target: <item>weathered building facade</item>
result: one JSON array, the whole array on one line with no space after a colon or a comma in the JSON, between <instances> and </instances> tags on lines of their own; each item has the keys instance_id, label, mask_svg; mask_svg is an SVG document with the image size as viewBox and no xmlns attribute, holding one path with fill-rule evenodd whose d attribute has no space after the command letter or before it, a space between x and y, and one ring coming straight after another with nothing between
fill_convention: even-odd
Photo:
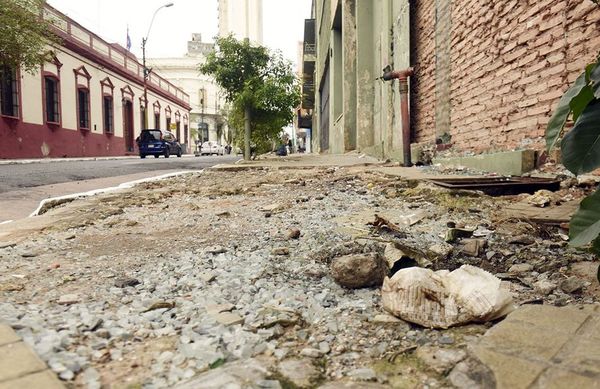
<instances>
[{"instance_id":1,"label":"weathered building facade","mask_svg":"<svg viewBox=\"0 0 600 389\"><path fill-rule=\"evenodd\" d=\"M188 50L185 56L172 58L152 58L147 60L151 67L156 70L168 80L181 89L190 96L190 103L191 109L189 117L190 128L195 130L196 135L192 137L192 131L182 133L182 142L186 144L188 153L195 149L194 139L201 142L208 141L216 141L222 144L226 144L229 138L226 116L226 102L223 93L212 77L198 73L198 67L206 61L206 56L214 50L214 43L203 42L201 34L193 33L191 41L188 41Z\"/></svg>"},{"instance_id":2,"label":"weathered building facade","mask_svg":"<svg viewBox=\"0 0 600 389\"><path fill-rule=\"evenodd\" d=\"M53 21L56 31L63 43L54 49L54 58L32 74L15 69L3 69L0 73L1 96L0 135L0 158L27 158L93 156L111 156L137 153L135 139L143 127L145 103L143 67L133 55L119 45L108 43L52 7L46 6L43 17ZM153 71L147 83L148 122L150 127L170 128L172 123L183 131L189 124L189 97L180 89Z\"/></svg>"},{"instance_id":3,"label":"weathered building facade","mask_svg":"<svg viewBox=\"0 0 600 389\"><path fill-rule=\"evenodd\" d=\"M397 70L414 67L415 73L410 79L411 143L448 143L454 150L481 153L529 148L535 150L543 150L543 135L553 109L566 88L600 52L600 9L590 1L558 0L532 1L503 0L489 3L472 0L428 0L413 2L406 0L314 0L314 16L316 24L317 49L313 147L320 151L333 153L358 150L385 157L401 157L402 142L398 81L386 82L377 79L386 67Z\"/></svg>"}]
</instances>

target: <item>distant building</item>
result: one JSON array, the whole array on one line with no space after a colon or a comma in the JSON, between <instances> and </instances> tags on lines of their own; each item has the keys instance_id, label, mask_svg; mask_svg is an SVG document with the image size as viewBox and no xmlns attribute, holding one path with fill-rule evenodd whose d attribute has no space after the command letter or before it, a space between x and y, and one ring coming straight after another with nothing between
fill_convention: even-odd
<instances>
[{"instance_id":1,"label":"distant building","mask_svg":"<svg viewBox=\"0 0 600 389\"><path fill-rule=\"evenodd\" d=\"M45 5L44 18L53 21L57 33L62 40L61 46L56 48L53 60L44 64L33 75L18 69L0 68L0 158L27 158L125 155L137 153L135 139L143 127L145 102L144 97L143 68L134 55L117 44L110 44L51 6ZM147 84L148 107L150 122L162 128L172 127L187 129L189 122L189 95L153 71Z\"/></svg>"},{"instance_id":2,"label":"distant building","mask_svg":"<svg viewBox=\"0 0 600 389\"><path fill-rule=\"evenodd\" d=\"M190 127L196 134L192 138L192 131L176 134L182 143L186 144L188 153L194 151L195 140L204 141L216 141L222 144L230 143L231 139L226 121L225 104L224 98L218 86L211 77L200 74L198 67L206 60L206 56L214 49L214 44L203 42L201 34L193 33L191 41L188 42L188 51L184 57L172 58L156 58L146 59L149 66L156 70L168 80L182 89L190 96L190 102L191 110L189 119Z\"/></svg>"},{"instance_id":3,"label":"distant building","mask_svg":"<svg viewBox=\"0 0 600 389\"><path fill-rule=\"evenodd\" d=\"M341 153L356 150L384 158L402 159L404 143L410 143L415 151L419 146L434 147L440 151L451 147L454 153L479 154L516 150L517 162L532 168L535 152L542 153L545 147L544 132L560 98L569 85L580 75L585 65L595 60L600 50L599 9L593 2L570 2L550 0L533 7L524 2L491 2L436 0L411 1L405 0L313 0L312 16L314 26L307 25L307 32L316 27L316 43L314 73L305 57L304 76L314 74L313 146L318 152ZM386 69L401 70L414 67L409 87L410 136L403 140L399 81L383 82L380 78ZM307 46L313 43L313 33L306 36Z\"/></svg>"},{"instance_id":4,"label":"distant building","mask_svg":"<svg viewBox=\"0 0 600 389\"><path fill-rule=\"evenodd\" d=\"M263 44L263 0L219 0L219 36L225 36L232 34L240 40L247 38L254 43Z\"/></svg>"}]
</instances>

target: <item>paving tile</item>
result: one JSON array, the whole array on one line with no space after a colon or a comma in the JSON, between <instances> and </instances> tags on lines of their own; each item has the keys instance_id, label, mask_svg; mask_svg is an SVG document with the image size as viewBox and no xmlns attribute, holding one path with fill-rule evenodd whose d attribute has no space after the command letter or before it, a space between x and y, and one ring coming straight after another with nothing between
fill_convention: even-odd
<instances>
[{"instance_id":1,"label":"paving tile","mask_svg":"<svg viewBox=\"0 0 600 389\"><path fill-rule=\"evenodd\" d=\"M22 342L5 345L0 348L0 382L11 380L31 373L39 372L47 368L45 364L33 352L29 347Z\"/></svg>"},{"instance_id":2,"label":"paving tile","mask_svg":"<svg viewBox=\"0 0 600 389\"><path fill-rule=\"evenodd\" d=\"M65 389L65 387L59 379L49 370L27 375L23 377L8 381L0 382L0 389L21 389L19 388L28 389Z\"/></svg>"},{"instance_id":3,"label":"paving tile","mask_svg":"<svg viewBox=\"0 0 600 389\"><path fill-rule=\"evenodd\" d=\"M0 324L0 346L4 346L4 345L17 342L21 340L20 338L14 331L11 327L5 324Z\"/></svg>"},{"instance_id":4,"label":"paving tile","mask_svg":"<svg viewBox=\"0 0 600 389\"><path fill-rule=\"evenodd\" d=\"M576 373L588 376L592 376L596 375L600 380L600 341L579 337L575 337L569 341L561 351L552 359L552 363Z\"/></svg>"},{"instance_id":5,"label":"paving tile","mask_svg":"<svg viewBox=\"0 0 600 389\"><path fill-rule=\"evenodd\" d=\"M492 328L475 344L471 346L471 352L493 371L498 388L600 388L600 311L598 306L589 305L582 307L572 307L534 306L522 307L513 312L502 322Z\"/></svg>"},{"instance_id":6,"label":"paving tile","mask_svg":"<svg viewBox=\"0 0 600 389\"><path fill-rule=\"evenodd\" d=\"M586 376L573 374L571 371L559 369L548 369L540 376L533 386L534 388L555 389L573 388L586 389L600 389L600 377Z\"/></svg>"},{"instance_id":7,"label":"paving tile","mask_svg":"<svg viewBox=\"0 0 600 389\"><path fill-rule=\"evenodd\" d=\"M496 352L490 349L484 347L476 348L474 350L475 355L487 366L493 371L496 381L497 389L521 389L529 388L546 368L546 364L542 363L523 359L517 357Z\"/></svg>"},{"instance_id":8,"label":"paving tile","mask_svg":"<svg viewBox=\"0 0 600 389\"><path fill-rule=\"evenodd\" d=\"M536 330L547 329L553 333L558 332L575 333L588 318L591 312L591 309L579 309L576 307L567 307L559 308L551 306L541 305L530 305L519 308L509 315L510 322L522 322L525 328L535 326Z\"/></svg>"},{"instance_id":9,"label":"paving tile","mask_svg":"<svg viewBox=\"0 0 600 389\"><path fill-rule=\"evenodd\" d=\"M481 346L486 347L507 355L513 355L527 359L548 361L558 353L569 339L572 334L567 333L559 330L555 332L544 331L539 329L529 330L535 328L533 325L524 325L524 323L512 321L507 321L489 330L481 340Z\"/></svg>"}]
</instances>

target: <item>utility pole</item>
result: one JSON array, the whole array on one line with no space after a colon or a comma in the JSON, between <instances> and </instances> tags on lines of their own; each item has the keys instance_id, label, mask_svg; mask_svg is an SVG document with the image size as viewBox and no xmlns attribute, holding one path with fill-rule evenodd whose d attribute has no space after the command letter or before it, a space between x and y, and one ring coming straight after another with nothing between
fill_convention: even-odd
<instances>
[{"instance_id":1,"label":"utility pole","mask_svg":"<svg viewBox=\"0 0 600 389\"><path fill-rule=\"evenodd\" d=\"M151 20L146 36L142 38L142 51L143 73L143 83L144 105L144 119L143 128L146 129L148 128L148 109L147 86L151 70L147 68L146 63L146 44L156 15L160 9L170 7L175 3L171 2L166 4L165 4L156 9Z\"/></svg>"}]
</instances>

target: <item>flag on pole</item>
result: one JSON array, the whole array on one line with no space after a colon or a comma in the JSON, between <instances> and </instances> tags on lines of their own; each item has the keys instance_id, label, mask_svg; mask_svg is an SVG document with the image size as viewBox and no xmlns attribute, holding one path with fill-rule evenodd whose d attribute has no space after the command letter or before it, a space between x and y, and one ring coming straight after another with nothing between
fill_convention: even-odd
<instances>
[{"instance_id":1,"label":"flag on pole","mask_svg":"<svg viewBox=\"0 0 600 389\"><path fill-rule=\"evenodd\" d=\"M129 29L127 25L127 30L126 47L129 52L131 48L131 41L129 33Z\"/></svg>"}]
</instances>

